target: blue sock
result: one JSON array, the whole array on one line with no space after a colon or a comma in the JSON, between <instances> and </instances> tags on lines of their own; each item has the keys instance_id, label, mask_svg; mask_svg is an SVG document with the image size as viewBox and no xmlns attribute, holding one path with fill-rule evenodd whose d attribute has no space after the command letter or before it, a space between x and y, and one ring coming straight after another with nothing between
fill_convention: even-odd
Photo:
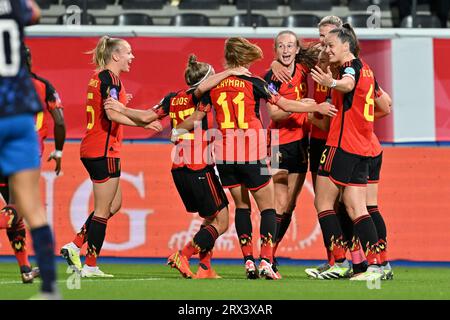
<instances>
[{"instance_id":1,"label":"blue sock","mask_svg":"<svg viewBox=\"0 0 450 320\"><path fill-rule=\"evenodd\" d=\"M42 281L42 292L53 292L56 288L55 284L56 280L55 266L54 251L54 246L52 234L49 226L47 225L31 230L31 234L33 242L34 251L37 259L37 263L40 270L40 274Z\"/></svg>"}]
</instances>

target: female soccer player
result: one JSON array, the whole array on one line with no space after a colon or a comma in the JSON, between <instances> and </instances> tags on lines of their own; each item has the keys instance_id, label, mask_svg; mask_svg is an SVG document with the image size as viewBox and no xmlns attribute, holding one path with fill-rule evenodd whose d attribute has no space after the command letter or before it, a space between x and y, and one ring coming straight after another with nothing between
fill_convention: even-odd
<instances>
[{"instance_id":1,"label":"female soccer player","mask_svg":"<svg viewBox=\"0 0 450 320\"><path fill-rule=\"evenodd\" d=\"M277 230L274 240L274 262L273 269L277 272L275 255L279 244L288 229L294 209L305 179L308 168L308 136L304 127L307 115L303 113L289 113L268 102L267 104L271 120L269 127L271 154L271 165L273 176ZM279 94L289 99L300 100L308 96L307 75L310 69L316 65L318 49L302 47L295 33L288 30L280 32L275 39L275 54L278 62L289 70L291 78L289 82L282 82L274 79L272 70L264 76L266 83L275 87Z\"/></svg>"},{"instance_id":2,"label":"female soccer player","mask_svg":"<svg viewBox=\"0 0 450 320\"><path fill-rule=\"evenodd\" d=\"M48 125L48 113L50 113L54 122L55 150L51 154L48 161L53 159L56 163L55 171L58 176L61 169L61 162L62 150L65 139L65 126L61 102L57 93L49 81L38 76L31 71L31 54L29 48L26 46L26 65L31 76L36 91L41 102L45 109L36 115L36 129L38 133L40 144L40 155L42 156L44 145L44 141L47 135ZM17 220L16 224L6 229L8 238L20 268L21 276L23 283L32 283L34 278L39 276L39 268L32 268L28 258L28 249L26 243L26 230L22 218ZM1 211L7 210L14 211L15 209L13 200L10 196L10 192L7 177L0 176L0 193L7 204Z\"/></svg>"},{"instance_id":3,"label":"female soccer player","mask_svg":"<svg viewBox=\"0 0 450 320\"><path fill-rule=\"evenodd\" d=\"M120 79L121 72L130 72L130 66L134 57L129 43L122 39L105 36L98 41L96 48L92 51L93 61L97 68L97 72L93 75L88 85L86 110L87 116L87 130L80 147L80 157L93 183L94 203L94 211L89 217L81 231L87 230L87 241L88 245L85 263L82 269L79 257L79 251L84 239L79 234L74 241L62 247L61 254L69 264L80 270L83 277L113 277L101 271L97 265L97 260L103 244L108 219L120 209L122 197L119 181L121 172L120 163L120 157L123 133L122 125L137 126L142 124L131 120L127 117L113 110L104 110L104 102L109 98L120 101L124 104L128 104L129 98Z\"/></svg>"},{"instance_id":4,"label":"female soccer player","mask_svg":"<svg viewBox=\"0 0 450 320\"><path fill-rule=\"evenodd\" d=\"M31 230L33 245L41 275L42 281L40 298L47 299L60 299L56 286L53 236L47 221L45 210L41 200L39 184L40 171L39 146L34 124L34 114L42 110L42 109L25 63L26 59L24 40L24 26L37 22L40 16L40 10L34 1L18 0L1 1L0 22L2 27L3 45L0 54L0 90L2 94L2 101L0 111L0 173L9 178L11 192L18 210L5 210L0 213L0 228L10 228L18 223L19 218L17 211L24 217Z\"/></svg>"},{"instance_id":5,"label":"female soccer player","mask_svg":"<svg viewBox=\"0 0 450 320\"><path fill-rule=\"evenodd\" d=\"M343 234L334 210L334 205L341 189L343 189L343 198L347 211L353 222L355 235L359 240L366 255L369 266L367 271L351 279L356 280L364 280L382 278L382 271L379 266L380 261L377 244L378 240L376 228L367 210L366 205L368 166L368 159L371 150L370 143L373 131L374 111L374 93L377 89L377 85L371 69L366 63L357 58L359 51L359 46L352 27L344 23L343 27L331 30L325 38L326 50L330 63L337 63L340 67L338 79L334 79L330 68L325 72L318 68L312 70L312 78L320 84L332 89L333 104L339 109L337 117L332 120L326 146L321 158L316 185L316 191L315 206L318 213L325 243L334 256L335 264L320 274L326 278L330 273L342 278L349 273L349 265L345 258L345 250L343 246Z\"/></svg>"},{"instance_id":6,"label":"female soccer player","mask_svg":"<svg viewBox=\"0 0 450 320\"><path fill-rule=\"evenodd\" d=\"M219 180L214 171L214 164L212 160L211 148L206 140L195 140L196 133L192 130L178 137L175 146L172 162L172 174L175 185L188 212L197 212L204 220L202 227L190 242L183 249L172 254L168 259L168 264L179 271L186 278L219 278L211 266L211 255L216 239L228 229L228 201ZM111 109L120 112L134 120L150 124L157 120L170 115L172 127L175 129L185 121L195 110L201 95L215 86L222 80L228 76L249 74L246 68L229 69L216 75L211 65L203 62L198 62L195 55L190 55L185 73L185 81L189 88L168 94L155 108L146 111L127 108L119 102L110 99L105 102L105 109ZM198 271L195 275L190 269L189 260L194 254L199 254L200 258ZM212 128L211 119L204 118L202 122L201 134L200 139L204 135L207 129Z\"/></svg>"},{"instance_id":7,"label":"female soccer player","mask_svg":"<svg viewBox=\"0 0 450 320\"><path fill-rule=\"evenodd\" d=\"M269 279L279 279L272 268L273 246L273 237L276 231L273 185L266 162L267 148L264 131L259 116L259 107L260 99L268 101L289 112L298 112L319 111L324 114L333 115L335 111L334 107L328 104L318 105L311 101L304 102L285 99L279 95L260 78L244 76L230 76L223 80L215 87L202 97L202 102L195 113L173 132L173 136L179 135L182 129L192 129L194 121L200 121L214 108L216 112L216 121L219 127L220 133L215 139L215 156L219 173L223 186L229 189L236 206L235 221L236 229L244 258L246 271L248 279L255 279L260 275ZM262 52L259 47L240 37L235 37L225 40L225 54L226 68L232 68L242 66L247 68L254 62L262 58ZM253 254L251 213L249 190L255 200L261 213L260 231L261 243L261 262L257 271Z\"/></svg>"}]
</instances>

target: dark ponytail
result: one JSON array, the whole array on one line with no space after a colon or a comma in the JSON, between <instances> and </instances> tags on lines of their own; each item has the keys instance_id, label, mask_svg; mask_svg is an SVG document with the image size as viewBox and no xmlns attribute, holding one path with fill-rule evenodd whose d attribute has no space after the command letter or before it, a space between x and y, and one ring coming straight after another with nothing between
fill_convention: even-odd
<instances>
[{"instance_id":1,"label":"dark ponytail","mask_svg":"<svg viewBox=\"0 0 450 320\"><path fill-rule=\"evenodd\" d=\"M310 69L314 68L315 65L317 65L319 53L320 53L320 49L318 49L317 45L313 43L314 44L304 45L300 45L299 48L300 49L297 55L296 56L296 63L302 64Z\"/></svg>"},{"instance_id":2,"label":"dark ponytail","mask_svg":"<svg viewBox=\"0 0 450 320\"><path fill-rule=\"evenodd\" d=\"M341 28L337 28L330 31L330 33L335 33L342 43L348 43L349 45L350 52L356 57L358 57L360 53L360 49L359 42L353 28L352 27L349 23L344 23Z\"/></svg>"}]
</instances>

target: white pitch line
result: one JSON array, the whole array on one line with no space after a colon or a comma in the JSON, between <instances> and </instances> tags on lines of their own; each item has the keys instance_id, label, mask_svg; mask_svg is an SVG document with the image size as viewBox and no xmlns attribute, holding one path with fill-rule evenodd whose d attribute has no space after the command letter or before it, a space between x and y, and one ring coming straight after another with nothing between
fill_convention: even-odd
<instances>
[{"instance_id":1,"label":"white pitch line","mask_svg":"<svg viewBox=\"0 0 450 320\"><path fill-rule=\"evenodd\" d=\"M90 281L101 280L102 282L109 281L119 282L132 281L150 281L167 280L167 278L142 278L122 279L106 278L102 278L98 277L96 278L88 278L80 280L82 281ZM22 281L0 281L0 285L13 284L22 284ZM66 283L67 280L57 280L58 283Z\"/></svg>"}]
</instances>

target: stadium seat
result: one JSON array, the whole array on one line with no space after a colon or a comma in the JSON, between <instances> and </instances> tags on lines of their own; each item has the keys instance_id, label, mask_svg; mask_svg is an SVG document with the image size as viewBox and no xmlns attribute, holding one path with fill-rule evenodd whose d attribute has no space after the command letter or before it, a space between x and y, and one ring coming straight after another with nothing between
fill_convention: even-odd
<instances>
[{"instance_id":1,"label":"stadium seat","mask_svg":"<svg viewBox=\"0 0 450 320\"><path fill-rule=\"evenodd\" d=\"M269 25L267 18L265 16L258 14L252 14L251 17L251 21L248 20L248 18L247 14L241 14L230 18L229 23L228 21L228 26L240 27L243 26L264 27L268 27Z\"/></svg>"},{"instance_id":2,"label":"stadium seat","mask_svg":"<svg viewBox=\"0 0 450 320\"><path fill-rule=\"evenodd\" d=\"M203 10L215 10L220 8L221 2L220 0L182 0L178 6L179 9Z\"/></svg>"},{"instance_id":3,"label":"stadium seat","mask_svg":"<svg viewBox=\"0 0 450 320\"><path fill-rule=\"evenodd\" d=\"M366 11L368 7L372 5L376 5L380 7L381 10L389 10L389 0L348 0L349 2L348 4L349 10L354 11Z\"/></svg>"},{"instance_id":4,"label":"stadium seat","mask_svg":"<svg viewBox=\"0 0 450 320\"><path fill-rule=\"evenodd\" d=\"M128 9L162 9L165 4L168 1L164 0L122 0L118 3L121 4L123 9L127 10Z\"/></svg>"},{"instance_id":5,"label":"stadium seat","mask_svg":"<svg viewBox=\"0 0 450 320\"><path fill-rule=\"evenodd\" d=\"M368 19L372 16L369 14L351 14L343 20L351 24L352 27L359 28L367 28L367 23Z\"/></svg>"},{"instance_id":6,"label":"stadium seat","mask_svg":"<svg viewBox=\"0 0 450 320\"><path fill-rule=\"evenodd\" d=\"M114 16L113 25L153 25L153 22L151 17L146 14L138 13L124 13L115 17Z\"/></svg>"},{"instance_id":7,"label":"stadium seat","mask_svg":"<svg viewBox=\"0 0 450 320\"><path fill-rule=\"evenodd\" d=\"M42 10L43 9L48 9L53 4L58 4L59 0L36 0L36 2Z\"/></svg>"},{"instance_id":8,"label":"stadium seat","mask_svg":"<svg viewBox=\"0 0 450 320\"><path fill-rule=\"evenodd\" d=\"M208 16L201 14L191 13L187 13L185 14L178 14L172 17L170 21L170 25L175 26L209 26L210 24Z\"/></svg>"},{"instance_id":9,"label":"stadium seat","mask_svg":"<svg viewBox=\"0 0 450 320\"><path fill-rule=\"evenodd\" d=\"M62 25L68 24L68 18L72 15L68 14L63 14L57 18L57 24ZM96 25L96 19L92 14L88 14L88 25Z\"/></svg>"},{"instance_id":10,"label":"stadium seat","mask_svg":"<svg viewBox=\"0 0 450 320\"><path fill-rule=\"evenodd\" d=\"M106 9L106 8L108 4L114 4L115 0L89 0L88 2L87 0L87 5L88 9ZM84 0L63 0L62 4L66 6L67 7L73 5L79 6L82 9Z\"/></svg>"},{"instance_id":11,"label":"stadium seat","mask_svg":"<svg viewBox=\"0 0 450 320\"><path fill-rule=\"evenodd\" d=\"M311 10L315 11L319 10L324 11L330 11L332 8L332 1L330 0L290 0L289 2L291 11L292 10L298 10L296 11L303 10L301 11L307 10Z\"/></svg>"},{"instance_id":12,"label":"stadium seat","mask_svg":"<svg viewBox=\"0 0 450 320\"><path fill-rule=\"evenodd\" d=\"M282 27L292 28L299 27L317 27L319 22L320 22L320 18L318 16L310 14L297 14L295 15L291 15L283 18L282 25Z\"/></svg>"},{"instance_id":13,"label":"stadium seat","mask_svg":"<svg viewBox=\"0 0 450 320\"><path fill-rule=\"evenodd\" d=\"M250 5L252 10L277 10L279 3L280 5L279 0L236 0L236 6L238 10L246 10L248 7L248 1L250 1Z\"/></svg>"},{"instance_id":14,"label":"stadium seat","mask_svg":"<svg viewBox=\"0 0 450 320\"><path fill-rule=\"evenodd\" d=\"M423 15L417 14L415 22L413 27L412 17L411 15L404 18L401 23L401 27L404 28L441 28L441 24L439 18L433 15Z\"/></svg>"}]
</instances>

